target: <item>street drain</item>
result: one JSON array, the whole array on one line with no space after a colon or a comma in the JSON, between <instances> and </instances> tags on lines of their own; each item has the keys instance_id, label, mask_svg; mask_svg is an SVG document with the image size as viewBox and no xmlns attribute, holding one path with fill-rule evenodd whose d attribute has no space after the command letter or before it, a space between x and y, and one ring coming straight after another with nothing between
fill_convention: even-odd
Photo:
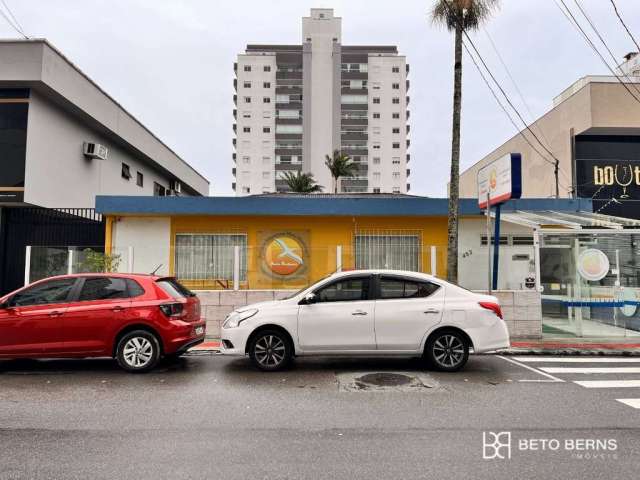
<instances>
[{"instance_id":1,"label":"street drain","mask_svg":"<svg viewBox=\"0 0 640 480\"><path fill-rule=\"evenodd\" d=\"M438 383L428 375L420 373L412 374L414 372L408 373L389 372L353 373L341 372L336 374L340 391L359 392L393 391L395 392L436 391L440 390Z\"/></svg>"},{"instance_id":2,"label":"street drain","mask_svg":"<svg viewBox=\"0 0 640 480\"><path fill-rule=\"evenodd\" d=\"M370 373L357 378L355 381L377 387L394 387L411 384L415 377L411 377L407 375L394 373Z\"/></svg>"}]
</instances>

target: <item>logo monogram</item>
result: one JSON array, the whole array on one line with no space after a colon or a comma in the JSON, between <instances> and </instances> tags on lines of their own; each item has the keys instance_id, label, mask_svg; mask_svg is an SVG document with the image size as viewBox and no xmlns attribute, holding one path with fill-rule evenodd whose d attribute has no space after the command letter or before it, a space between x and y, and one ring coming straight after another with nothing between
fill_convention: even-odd
<instances>
[{"instance_id":1,"label":"logo monogram","mask_svg":"<svg viewBox=\"0 0 640 480\"><path fill-rule=\"evenodd\" d=\"M498 458L499 459L511 459L511 432L501 432L497 433L491 432L483 432L483 459L489 460Z\"/></svg>"}]
</instances>

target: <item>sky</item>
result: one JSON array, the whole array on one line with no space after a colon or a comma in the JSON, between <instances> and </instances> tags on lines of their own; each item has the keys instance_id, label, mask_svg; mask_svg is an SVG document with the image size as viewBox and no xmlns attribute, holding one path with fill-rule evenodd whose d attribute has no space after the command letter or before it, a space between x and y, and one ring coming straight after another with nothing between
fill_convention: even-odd
<instances>
[{"instance_id":1,"label":"sky","mask_svg":"<svg viewBox=\"0 0 640 480\"><path fill-rule=\"evenodd\" d=\"M234 0L4 0L29 37L47 39L192 166L211 181L211 195L232 195L233 63L248 43L301 44L301 17L308 15L310 7L334 8L336 16L342 16L343 44L395 44L410 64L411 193L436 197L446 196L450 159L453 64L453 35L431 22L429 11L435 0ZM484 27L471 37L499 82L525 118L530 119L528 108L536 118L551 108L553 98L581 76L610 73L558 9L557 0L502 0L500 9ZM497 104L467 56L463 62L463 92L461 169L467 168L515 134L514 128ZM618 58L635 48L615 16L610 0L579 0L612 50ZM636 38L640 38L640 2L636 0L616 0L619 10ZM489 41L491 37L524 98L525 106ZM0 38L16 38L16 33L0 16ZM578 16L575 0L564 0Z\"/></svg>"}]
</instances>

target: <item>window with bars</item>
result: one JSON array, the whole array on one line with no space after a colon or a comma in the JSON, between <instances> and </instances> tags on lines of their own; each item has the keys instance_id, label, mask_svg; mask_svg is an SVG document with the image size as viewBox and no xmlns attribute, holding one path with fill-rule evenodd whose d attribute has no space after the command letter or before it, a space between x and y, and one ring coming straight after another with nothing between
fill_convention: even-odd
<instances>
[{"instance_id":1,"label":"window with bars","mask_svg":"<svg viewBox=\"0 0 640 480\"><path fill-rule=\"evenodd\" d=\"M239 245L240 256L239 281L246 281L247 275L247 234L231 234L177 234L175 238L175 275L180 280L196 281L211 280L233 280L234 262L234 247Z\"/></svg>"},{"instance_id":2,"label":"window with bars","mask_svg":"<svg viewBox=\"0 0 640 480\"><path fill-rule=\"evenodd\" d=\"M355 235L354 241L355 259L356 269L390 269L414 271L421 271L421 241L419 233L405 232L373 232L369 233L361 232Z\"/></svg>"}]
</instances>

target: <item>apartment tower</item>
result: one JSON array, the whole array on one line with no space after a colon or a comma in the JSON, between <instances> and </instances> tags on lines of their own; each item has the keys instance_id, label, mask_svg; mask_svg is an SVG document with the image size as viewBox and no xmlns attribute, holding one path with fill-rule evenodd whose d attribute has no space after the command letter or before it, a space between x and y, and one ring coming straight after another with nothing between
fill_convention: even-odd
<instances>
[{"instance_id":1,"label":"apartment tower","mask_svg":"<svg viewBox=\"0 0 640 480\"><path fill-rule=\"evenodd\" d=\"M330 173L325 164L325 156L337 150L349 155L357 165L356 175L340 180L339 191L343 193L406 193L409 189L409 156L408 65L395 46L350 46L341 44L341 17L335 17L332 9L311 9L311 16L302 18L302 45L248 45L235 64L234 127L234 189L238 195L288 191L288 187L282 178L285 172L310 172L326 192L332 192L334 187Z\"/></svg>"}]
</instances>

